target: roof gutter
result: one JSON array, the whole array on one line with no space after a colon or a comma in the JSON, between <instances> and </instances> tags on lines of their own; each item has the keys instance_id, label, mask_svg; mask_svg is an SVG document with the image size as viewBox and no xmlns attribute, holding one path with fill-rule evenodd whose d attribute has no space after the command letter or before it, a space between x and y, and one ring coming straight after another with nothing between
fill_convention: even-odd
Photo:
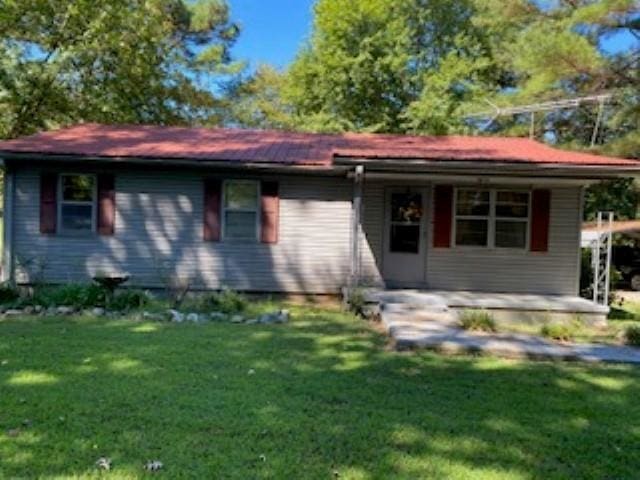
<instances>
[{"instance_id":1,"label":"roof gutter","mask_svg":"<svg viewBox=\"0 0 640 480\"><path fill-rule=\"evenodd\" d=\"M594 181L633 176L640 176L640 161L637 165L581 165L538 163L508 162L510 161L498 162L484 160L470 161L452 161L405 159L379 159L344 157L336 157L334 162L338 165L364 165L366 170L379 172L404 173L413 175L417 173L444 174L450 175L454 173L483 175L492 174L522 176L561 177L590 180Z\"/></svg>"},{"instance_id":2,"label":"roof gutter","mask_svg":"<svg viewBox=\"0 0 640 480\"><path fill-rule=\"evenodd\" d=\"M0 161L30 161L43 163L56 162L66 163L83 162L89 162L99 165L107 164L126 165L140 165L147 166L192 168L196 169L209 168L214 168L234 170L248 170L264 172L284 172L294 174L340 175L346 173L351 167L347 165L323 165L319 164L301 165L267 162L243 162L235 160L197 160L181 158L132 157L113 156L115 157L74 155L4 152L0 150Z\"/></svg>"},{"instance_id":3,"label":"roof gutter","mask_svg":"<svg viewBox=\"0 0 640 480\"><path fill-rule=\"evenodd\" d=\"M496 185L503 184L526 185L544 184L551 186L584 186L596 183L601 179L592 179L561 177L555 177L503 175L477 174L470 173L464 174L416 173L378 172L367 171L365 168L365 176L367 180L410 181L422 182L451 183L482 185ZM351 170L347 175L348 178L355 178L355 173Z\"/></svg>"}]
</instances>

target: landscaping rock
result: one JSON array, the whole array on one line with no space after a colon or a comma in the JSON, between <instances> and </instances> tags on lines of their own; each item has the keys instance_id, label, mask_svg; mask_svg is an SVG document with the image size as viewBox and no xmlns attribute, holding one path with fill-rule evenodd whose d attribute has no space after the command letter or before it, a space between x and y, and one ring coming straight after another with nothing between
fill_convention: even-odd
<instances>
[{"instance_id":1,"label":"landscaping rock","mask_svg":"<svg viewBox=\"0 0 640 480\"><path fill-rule=\"evenodd\" d=\"M57 310L56 307L50 307L46 309L45 314L47 316L54 316L57 314Z\"/></svg>"},{"instance_id":2,"label":"landscaping rock","mask_svg":"<svg viewBox=\"0 0 640 480\"><path fill-rule=\"evenodd\" d=\"M198 314L196 313L190 313L185 316L186 320L190 322L199 322L200 320L200 318Z\"/></svg>"},{"instance_id":3,"label":"landscaping rock","mask_svg":"<svg viewBox=\"0 0 640 480\"><path fill-rule=\"evenodd\" d=\"M285 309L281 309L278 313L276 317L276 323L284 323L288 322L290 318L290 314L289 310Z\"/></svg>"},{"instance_id":4,"label":"landscaping rock","mask_svg":"<svg viewBox=\"0 0 640 480\"><path fill-rule=\"evenodd\" d=\"M161 314L157 313L153 313L145 311L142 314L142 318L143 320L154 321L161 321L165 319L165 317Z\"/></svg>"},{"instance_id":5,"label":"landscaping rock","mask_svg":"<svg viewBox=\"0 0 640 480\"><path fill-rule=\"evenodd\" d=\"M283 309L276 312L267 313L262 315L258 318L258 322L263 324L284 323L288 322L290 315L288 310Z\"/></svg>"},{"instance_id":6,"label":"landscaping rock","mask_svg":"<svg viewBox=\"0 0 640 480\"><path fill-rule=\"evenodd\" d=\"M96 307L92 309L91 312L92 315L100 317L105 315L106 312L104 308L98 307Z\"/></svg>"},{"instance_id":7,"label":"landscaping rock","mask_svg":"<svg viewBox=\"0 0 640 480\"><path fill-rule=\"evenodd\" d=\"M73 307L67 306L58 306L55 310L56 314L61 315L69 315L73 314L75 310Z\"/></svg>"},{"instance_id":8,"label":"landscaping rock","mask_svg":"<svg viewBox=\"0 0 640 480\"><path fill-rule=\"evenodd\" d=\"M33 315L35 311L33 306L27 306L25 307L24 307L23 311L25 315Z\"/></svg>"},{"instance_id":9,"label":"landscaping rock","mask_svg":"<svg viewBox=\"0 0 640 480\"><path fill-rule=\"evenodd\" d=\"M34 311L36 314L40 314L45 310L43 306L41 305L35 305L34 307Z\"/></svg>"},{"instance_id":10,"label":"landscaping rock","mask_svg":"<svg viewBox=\"0 0 640 480\"><path fill-rule=\"evenodd\" d=\"M274 323L275 319L275 314L271 313L265 313L267 314L263 314L258 317L258 322L262 324L267 324Z\"/></svg>"},{"instance_id":11,"label":"landscaping rock","mask_svg":"<svg viewBox=\"0 0 640 480\"><path fill-rule=\"evenodd\" d=\"M243 316L239 315L235 315L231 317L231 322L234 323L243 323L245 320Z\"/></svg>"},{"instance_id":12,"label":"landscaping rock","mask_svg":"<svg viewBox=\"0 0 640 480\"><path fill-rule=\"evenodd\" d=\"M6 310L3 315L6 317L8 317L24 315L24 314L23 310L19 309L8 309L10 310Z\"/></svg>"},{"instance_id":13,"label":"landscaping rock","mask_svg":"<svg viewBox=\"0 0 640 480\"><path fill-rule=\"evenodd\" d=\"M96 467L99 469L108 471L111 469L112 463L111 459L107 457L100 457L95 463Z\"/></svg>"},{"instance_id":14,"label":"landscaping rock","mask_svg":"<svg viewBox=\"0 0 640 480\"><path fill-rule=\"evenodd\" d=\"M227 317L227 315L221 312L214 311L216 312L211 312L209 315L210 319L214 321L222 321L226 319Z\"/></svg>"},{"instance_id":15,"label":"landscaping rock","mask_svg":"<svg viewBox=\"0 0 640 480\"><path fill-rule=\"evenodd\" d=\"M157 460L152 460L154 461L148 461L145 465L144 469L150 472L155 472L160 470L164 467L162 462Z\"/></svg>"},{"instance_id":16,"label":"landscaping rock","mask_svg":"<svg viewBox=\"0 0 640 480\"><path fill-rule=\"evenodd\" d=\"M380 320L381 311L380 304L376 303L371 303L363 306L362 309L362 314L366 319L373 320Z\"/></svg>"},{"instance_id":17,"label":"landscaping rock","mask_svg":"<svg viewBox=\"0 0 640 480\"><path fill-rule=\"evenodd\" d=\"M172 322L180 323L184 321L186 316L182 313L176 310L171 309L168 312L170 316Z\"/></svg>"},{"instance_id":18,"label":"landscaping rock","mask_svg":"<svg viewBox=\"0 0 640 480\"><path fill-rule=\"evenodd\" d=\"M246 320L245 324L251 325L259 323L257 318L252 318L247 320Z\"/></svg>"}]
</instances>

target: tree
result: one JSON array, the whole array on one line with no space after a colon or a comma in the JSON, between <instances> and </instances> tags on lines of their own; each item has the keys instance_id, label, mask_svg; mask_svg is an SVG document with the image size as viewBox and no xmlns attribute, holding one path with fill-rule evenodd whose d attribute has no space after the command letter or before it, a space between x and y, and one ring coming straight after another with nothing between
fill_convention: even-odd
<instances>
[{"instance_id":1,"label":"tree","mask_svg":"<svg viewBox=\"0 0 640 480\"><path fill-rule=\"evenodd\" d=\"M240 65L231 61L229 49L238 34L238 27L229 20L228 8L224 0L103 0L99 2L92 0L0 0L0 137L13 137L64 124L81 121L174 124L215 122L220 113L216 109L219 101L211 87L219 75L236 72Z\"/></svg>"},{"instance_id":2,"label":"tree","mask_svg":"<svg viewBox=\"0 0 640 480\"><path fill-rule=\"evenodd\" d=\"M604 124L600 138L600 151L630 157L640 158L640 138L637 133L640 119L640 4L635 0L562 0L555 2L538 2L530 0L488 1L480 3L479 18L485 27L497 31L518 32L501 40L501 49L510 60L510 69L515 74L517 88L502 93L496 100L503 104L528 102L593 94L607 91L615 93L614 100L605 111ZM585 148L590 142L596 115L595 109L592 107L553 112L540 119L539 127L558 144ZM623 51L613 54L607 52L602 46L606 39L624 33L635 40ZM502 127L516 128L530 119L524 118L504 121Z\"/></svg>"},{"instance_id":3,"label":"tree","mask_svg":"<svg viewBox=\"0 0 640 480\"><path fill-rule=\"evenodd\" d=\"M319 0L315 7L314 27L309 44L301 51L287 72L282 91L283 100L290 105L297 123L303 129L327 131L381 131L388 132L429 131L444 133L449 130L447 122L440 120L451 107L446 105L439 107L437 123L426 120L421 117L434 94L443 102L459 102L477 89L471 87L457 75L473 76L493 81L499 74L492 63L483 33L473 25L474 6L470 0Z\"/></svg>"},{"instance_id":4,"label":"tree","mask_svg":"<svg viewBox=\"0 0 640 480\"><path fill-rule=\"evenodd\" d=\"M259 65L256 71L246 76L239 76L225 85L225 108L226 114L225 123L228 125L252 128L288 129L295 129L296 125L294 120L292 108L283 98L282 93L286 78L283 73L268 65Z\"/></svg>"}]
</instances>

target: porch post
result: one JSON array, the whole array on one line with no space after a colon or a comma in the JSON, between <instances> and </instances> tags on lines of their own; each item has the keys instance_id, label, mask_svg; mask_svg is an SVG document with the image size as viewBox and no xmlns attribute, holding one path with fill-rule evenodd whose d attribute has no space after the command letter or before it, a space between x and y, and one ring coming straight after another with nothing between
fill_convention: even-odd
<instances>
[{"instance_id":1,"label":"porch post","mask_svg":"<svg viewBox=\"0 0 640 480\"><path fill-rule=\"evenodd\" d=\"M357 287L360 279L361 270L360 245L361 216L362 206L362 198L364 174L364 165L357 165L355 169L352 208L351 241L350 278L350 288Z\"/></svg>"},{"instance_id":2,"label":"porch post","mask_svg":"<svg viewBox=\"0 0 640 480\"><path fill-rule=\"evenodd\" d=\"M14 178L13 173L9 171L3 161L4 173L4 189L2 201L3 201L3 218L2 220L4 224L3 237L1 282L14 282L13 273L14 266L13 263L14 256L13 247L13 211L14 207L13 203L14 195Z\"/></svg>"}]
</instances>

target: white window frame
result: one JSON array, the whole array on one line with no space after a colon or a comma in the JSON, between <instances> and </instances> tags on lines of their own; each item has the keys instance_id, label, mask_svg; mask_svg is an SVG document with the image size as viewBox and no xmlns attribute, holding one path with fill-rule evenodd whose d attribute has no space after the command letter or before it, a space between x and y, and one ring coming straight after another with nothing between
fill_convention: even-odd
<instances>
[{"instance_id":1,"label":"white window frame","mask_svg":"<svg viewBox=\"0 0 640 480\"><path fill-rule=\"evenodd\" d=\"M221 206L222 216L221 231L223 241L244 242L258 242L260 237L261 207L261 181L250 179L227 179L223 181L222 187ZM250 209L246 208L240 209L228 209L226 206L226 197L227 185L231 183L250 183L255 185L257 195L255 209ZM255 230L255 238L246 237L248 238L227 237L226 229L227 211L236 212L256 213Z\"/></svg>"},{"instance_id":2,"label":"white window frame","mask_svg":"<svg viewBox=\"0 0 640 480\"><path fill-rule=\"evenodd\" d=\"M57 196L57 214L58 220L57 233L66 235L81 236L94 234L97 229L97 175L85 173L63 173L58 175ZM91 231L63 229L63 205L83 205L81 206L91 205L92 209L91 222ZM64 200L64 177L80 176L91 177L93 181L92 197L92 201L74 201Z\"/></svg>"},{"instance_id":3,"label":"white window frame","mask_svg":"<svg viewBox=\"0 0 640 480\"><path fill-rule=\"evenodd\" d=\"M530 244L531 212L531 191L522 189L512 188L459 187L454 189L453 214L453 229L452 236L453 244L456 248L467 249L494 249L502 251L515 251L524 252L529 250ZM457 215L458 191L489 191L489 211L488 215ZM457 220L484 220L488 222L487 233L487 241L486 245L469 245L457 244ZM504 221L526 223L525 245L522 247L506 247L496 246L495 242L496 234L496 221ZM496 215L497 199L498 192L504 192L527 193L527 216L519 218L515 217L501 217Z\"/></svg>"}]
</instances>

